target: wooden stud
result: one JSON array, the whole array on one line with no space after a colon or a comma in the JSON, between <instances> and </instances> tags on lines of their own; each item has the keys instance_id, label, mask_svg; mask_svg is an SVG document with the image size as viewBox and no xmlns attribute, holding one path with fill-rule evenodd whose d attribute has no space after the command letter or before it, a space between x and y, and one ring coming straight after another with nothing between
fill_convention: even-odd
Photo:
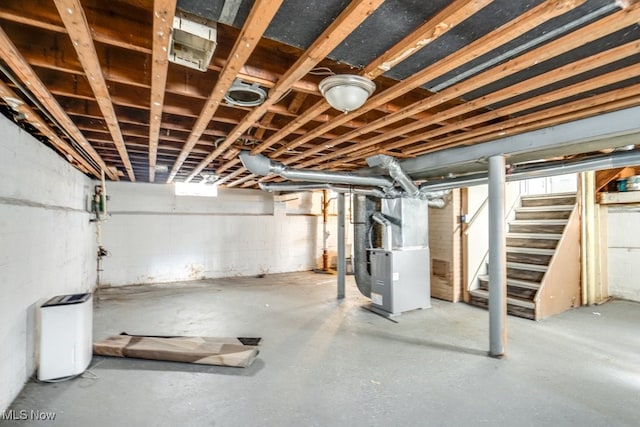
<instances>
[{"instance_id":1,"label":"wooden stud","mask_svg":"<svg viewBox=\"0 0 640 427\"><path fill-rule=\"evenodd\" d=\"M170 36L172 29L175 9L177 0L154 0L153 21L153 34L152 38L153 42L151 88L149 123L149 182L155 182L155 172L158 142L161 124L168 68L168 59Z\"/></svg>"},{"instance_id":2,"label":"wooden stud","mask_svg":"<svg viewBox=\"0 0 640 427\"><path fill-rule=\"evenodd\" d=\"M355 0L342 12L299 58L293 66L283 75L279 81L270 91L268 97L263 104L254 108L245 118L229 135L226 141L210 154L189 176L187 181L189 181L232 144L267 111L268 107L280 99L293 84L304 76L336 47L372 13L382 4L384 0Z\"/></svg>"},{"instance_id":3,"label":"wooden stud","mask_svg":"<svg viewBox=\"0 0 640 427\"><path fill-rule=\"evenodd\" d=\"M60 16L66 27L79 59L82 64L99 106L111 133L113 140L130 181L135 181L135 176L126 149L109 92L95 48L86 18L79 0L54 0Z\"/></svg>"},{"instance_id":4,"label":"wooden stud","mask_svg":"<svg viewBox=\"0 0 640 427\"><path fill-rule=\"evenodd\" d=\"M169 183L173 180L182 165L208 125L216 110L237 76L238 69L243 66L257 45L264 32L280 7L282 0L257 0L254 5L241 31L225 65L195 124L191 133L188 138L182 151L174 164L167 181ZM188 182L211 161L200 163L198 170L189 176ZM224 142L225 148L231 145ZM232 142L238 139L236 137Z\"/></svg>"}]
</instances>

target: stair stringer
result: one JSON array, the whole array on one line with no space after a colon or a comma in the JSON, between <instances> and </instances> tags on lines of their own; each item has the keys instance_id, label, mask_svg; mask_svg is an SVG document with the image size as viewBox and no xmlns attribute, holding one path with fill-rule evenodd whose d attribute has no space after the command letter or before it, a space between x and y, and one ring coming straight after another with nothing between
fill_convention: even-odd
<instances>
[{"instance_id":1,"label":"stair stringer","mask_svg":"<svg viewBox=\"0 0 640 427\"><path fill-rule=\"evenodd\" d=\"M535 320L540 320L581 305L581 297L580 284L581 280L580 237L580 213L579 204L576 204L570 216L550 262L546 273L540 283L540 287L535 297Z\"/></svg>"}]
</instances>

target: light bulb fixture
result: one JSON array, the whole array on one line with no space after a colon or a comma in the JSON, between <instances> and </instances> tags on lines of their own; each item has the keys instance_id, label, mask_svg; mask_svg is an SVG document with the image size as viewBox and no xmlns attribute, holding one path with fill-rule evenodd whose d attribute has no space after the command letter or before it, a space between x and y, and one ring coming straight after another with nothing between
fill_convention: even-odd
<instances>
[{"instance_id":1,"label":"light bulb fixture","mask_svg":"<svg viewBox=\"0 0 640 427\"><path fill-rule=\"evenodd\" d=\"M319 90L332 107L345 113L358 109L366 102L368 98L374 91L376 87L372 81L364 77L356 75L338 74L327 77L319 83Z\"/></svg>"}]
</instances>

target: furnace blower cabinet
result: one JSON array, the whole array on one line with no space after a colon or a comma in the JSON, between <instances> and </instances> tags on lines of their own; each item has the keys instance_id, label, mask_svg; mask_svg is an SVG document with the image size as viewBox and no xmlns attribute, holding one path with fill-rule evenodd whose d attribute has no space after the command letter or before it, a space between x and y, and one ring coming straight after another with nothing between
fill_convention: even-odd
<instances>
[{"instance_id":1,"label":"furnace blower cabinet","mask_svg":"<svg viewBox=\"0 0 640 427\"><path fill-rule=\"evenodd\" d=\"M372 218L381 228L382 248L369 248L371 292L371 310L385 316L396 316L410 310L430 308L430 256L428 244L428 202L419 198L381 199L381 212L372 214Z\"/></svg>"}]
</instances>

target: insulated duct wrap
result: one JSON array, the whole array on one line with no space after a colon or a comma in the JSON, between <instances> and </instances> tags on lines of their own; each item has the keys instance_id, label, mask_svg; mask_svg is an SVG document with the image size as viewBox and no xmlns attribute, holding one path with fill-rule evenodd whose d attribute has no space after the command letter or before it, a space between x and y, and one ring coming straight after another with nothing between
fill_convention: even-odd
<instances>
[{"instance_id":1,"label":"insulated duct wrap","mask_svg":"<svg viewBox=\"0 0 640 427\"><path fill-rule=\"evenodd\" d=\"M365 296L371 297L371 276L369 266L369 255L367 249L369 238L369 231L372 226L371 216L377 209L377 204L374 198L361 195L354 195L353 200L354 241L353 246L354 257L353 262L354 274L359 291Z\"/></svg>"}]
</instances>

